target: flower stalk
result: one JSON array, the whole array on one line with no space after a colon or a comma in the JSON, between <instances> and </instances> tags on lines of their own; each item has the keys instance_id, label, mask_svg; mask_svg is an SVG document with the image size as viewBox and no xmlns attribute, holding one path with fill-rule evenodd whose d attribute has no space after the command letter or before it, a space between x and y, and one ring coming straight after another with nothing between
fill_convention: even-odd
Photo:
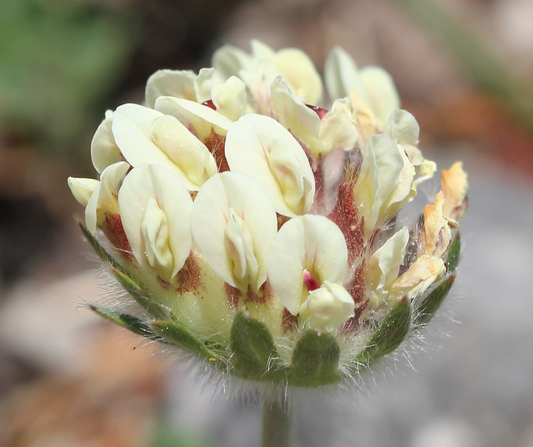
<instances>
[{"instance_id":1,"label":"flower stalk","mask_svg":"<svg viewBox=\"0 0 533 447\"><path fill-rule=\"evenodd\" d=\"M273 400L267 396L261 400L262 422L262 447L289 447L291 434L291 418L288 400L285 398Z\"/></svg>"}]
</instances>

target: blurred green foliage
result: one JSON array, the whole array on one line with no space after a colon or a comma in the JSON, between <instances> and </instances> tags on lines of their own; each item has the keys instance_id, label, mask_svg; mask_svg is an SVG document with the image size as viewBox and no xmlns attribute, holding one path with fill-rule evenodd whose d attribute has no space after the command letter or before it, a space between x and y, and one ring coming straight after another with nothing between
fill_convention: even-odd
<instances>
[{"instance_id":1,"label":"blurred green foliage","mask_svg":"<svg viewBox=\"0 0 533 447\"><path fill-rule=\"evenodd\" d=\"M189 436L187 436L172 429L164 424L160 424L157 431L154 435L153 439L149 441L147 447L207 447L210 445L197 438Z\"/></svg>"},{"instance_id":2,"label":"blurred green foliage","mask_svg":"<svg viewBox=\"0 0 533 447\"><path fill-rule=\"evenodd\" d=\"M95 129L86 126L96 123L101 113L103 100L116 85L125 69L136 40L136 30L135 23L114 11L87 5L80 1L64 0L0 0L0 122L5 130L26 136L50 149L53 155L76 155L77 150L67 152L84 134Z\"/></svg>"}]
</instances>

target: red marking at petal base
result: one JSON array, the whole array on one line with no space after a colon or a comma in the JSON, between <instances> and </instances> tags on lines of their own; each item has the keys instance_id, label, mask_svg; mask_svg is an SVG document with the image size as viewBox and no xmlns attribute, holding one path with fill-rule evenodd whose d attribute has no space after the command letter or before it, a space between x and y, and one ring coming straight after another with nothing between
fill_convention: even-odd
<instances>
[{"instance_id":1,"label":"red marking at petal base","mask_svg":"<svg viewBox=\"0 0 533 447\"><path fill-rule=\"evenodd\" d=\"M314 106L306 104L306 106L315 112L316 112L320 119L322 119L328 112L328 110L317 106Z\"/></svg>"},{"instance_id":2,"label":"red marking at petal base","mask_svg":"<svg viewBox=\"0 0 533 447\"><path fill-rule=\"evenodd\" d=\"M203 142L209 150L213 155L215 159L219 172L229 171L229 165L225 156L225 137L218 134L212 129L211 133Z\"/></svg>"},{"instance_id":3,"label":"red marking at petal base","mask_svg":"<svg viewBox=\"0 0 533 447\"><path fill-rule=\"evenodd\" d=\"M191 252L184 265L181 269L176 276L177 285L176 290L180 293L186 293L188 292L195 293L199 291L201 284L201 270L196 259L195 254Z\"/></svg>"},{"instance_id":4,"label":"red marking at petal base","mask_svg":"<svg viewBox=\"0 0 533 447\"><path fill-rule=\"evenodd\" d=\"M253 302L265 305L271 303L273 297L275 293L269 281L267 279L260 288L257 293L253 292L253 291L249 285L246 298L246 302Z\"/></svg>"},{"instance_id":5,"label":"red marking at petal base","mask_svg":"<svg viewBox=\"0 0 533 447\"><path fill-rule=\"evenodd\" d=\"M105 220L103 228L104 233L111 243L121 251L122 255L128 259L132 259L133 257L132 251L121 221L121 215L117 212L107 212L105 215Z\"/></svg>"},{"instance_id":6,"label":"red marking at petal base","mask_svg":"<svg viewBox=\"0 0 533 447\"><path fill-rule=\"evenodd\" d=\"M227 283L225 283L224 286L225 292L227 296L228 301L230 309L237 309L239 305L239 300L242 294L242 292L238 289L234 287Z\"/></svg>"},{"instance_id":7,"label":"red marking at petal base","mask_svg":"<svg viewBox=\"0 0 533 447\"><path fill-rule=\"evenodd\" d=\"M284 308L282 314L281 319L282 317L282 324L281 324L284 335L288 332L292 332L296 330L298 326L298 316L295 316L290 313L286 308Z\"/></svg>"},{"instance_id":8,"label":"red marking at petal base","mask_svg":"<svg viewBox=\"0 0 533 447\"><path fill-rule=\"evenodd\" d=\"M303 272L304 282L309 292L310 292L319 288L320 288L320 284L319 283L311 274L308 270L304 270Z\"/></svg>"},{"instance_id":9,"label":"red marking at petal base","mask_svg":"<svg viewBox=\"0 0 533 447\"><path fill-rule=\"evenodd\" d=\"M216 106L214 104L212 100L208 100L204 102L203 101L202 105L206 106L214 110L216 110Z\"/></svg>"}]
</instances>

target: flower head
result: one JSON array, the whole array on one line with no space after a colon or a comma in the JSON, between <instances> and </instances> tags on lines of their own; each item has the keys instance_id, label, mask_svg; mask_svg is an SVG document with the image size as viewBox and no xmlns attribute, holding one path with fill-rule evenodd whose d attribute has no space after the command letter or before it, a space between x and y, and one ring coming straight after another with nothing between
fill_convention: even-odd
<instances>
[{"instance_id":1,"label":"flower head","mask_svg":"<svg viewBox=\"0 0 533 447\"><path fill-rule=\"evenodd\" d=\"M162 70L149 77L145 105L126 104L107 112L93 139L90 151L99 179L68 179L73 195L85 208L85 234L114 277L138 305L137 317L124 313L126 308L91 306L97 313L138 334L185 349L227 374L250 380L311 388L352 379L382 356L388 354L430 320L454 282L459 254L458 222L466 209L467 178L459 162L442 174L441 191L424 210L420 226L400 226L399 213L416 196L419 185L434 175L436 163L424 159L418 145L420 129L413 115L399 108L399 98L390 75L378 66L359 69L349 55L338 47L332 51L325 64L325 88L310 58L298 49L274 50L254 40L251 55L228 45L215 52L212 67L199 72ZM325 89L331 102L326 106Z\"/></svg>"}]
</instances>

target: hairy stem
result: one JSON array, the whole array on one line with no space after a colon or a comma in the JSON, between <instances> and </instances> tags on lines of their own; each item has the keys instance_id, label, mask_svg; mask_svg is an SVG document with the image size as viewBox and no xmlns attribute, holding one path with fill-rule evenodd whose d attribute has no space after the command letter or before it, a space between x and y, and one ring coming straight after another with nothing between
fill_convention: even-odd
<instances>
[{"instance_id":1,"label":"hairy stem","mask_svg":"<svg viewBox=\"0 0 533 447\"><path fill-rule=\"evenodd\" d=\"M288 403L285 397L270 400L262 396L262 447L289 447L290 443L290 412Z\"/></svg>"}]
</instances>

